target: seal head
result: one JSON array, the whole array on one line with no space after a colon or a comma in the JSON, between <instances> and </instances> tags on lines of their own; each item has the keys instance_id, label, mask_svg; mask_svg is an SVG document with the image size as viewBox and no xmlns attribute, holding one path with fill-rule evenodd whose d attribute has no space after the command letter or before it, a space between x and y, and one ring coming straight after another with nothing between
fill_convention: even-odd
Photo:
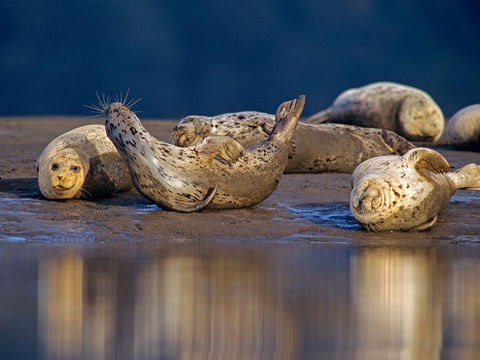
<instances>
[{"instance_id":1,"label":"seal head","mask_svg":"<svg viewBox=\"0 0 480 360\"><path fill-rule=\"evenodd\" d=\"M39 168L38 177L39 185L42 195L48 199L59 199L78 198L82 195L81 190L84 184L85 177L89 170L89 162L85 155L71 148L66 148L56 153L52 156L47 158L43 166Z\"/></svg>"}]
</instances>

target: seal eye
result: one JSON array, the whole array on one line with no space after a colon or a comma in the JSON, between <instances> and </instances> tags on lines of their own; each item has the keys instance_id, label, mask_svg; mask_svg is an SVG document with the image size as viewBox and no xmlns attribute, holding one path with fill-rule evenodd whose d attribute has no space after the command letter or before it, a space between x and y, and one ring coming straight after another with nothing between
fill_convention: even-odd
<instances>
[{"instance_id":1,"label":"seal eye","mask_svg":"<svg viewBox=\"0 0 480 360\"><path fill-rule=\"evenodd\" d=\"M70 170L75 172L79 171L79 166L73 165L70 167Z\"/></svg>"},{"instance_id":2,"label":"seal eye","mask_svg":"<svg viewBox=\"0 0 480 360\"><path fill-rule=\"evenodd\" d=\"M56 164L52 164L51 169L53 171L57 171L59 167L58 164L54 163Z\"/></svg>"}]
</instances>

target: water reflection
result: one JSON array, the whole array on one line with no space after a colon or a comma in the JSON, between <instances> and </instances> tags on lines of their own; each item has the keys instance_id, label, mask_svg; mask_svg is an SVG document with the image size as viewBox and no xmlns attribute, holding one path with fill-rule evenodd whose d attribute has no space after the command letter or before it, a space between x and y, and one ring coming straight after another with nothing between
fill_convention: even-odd
<instances>
[{"instance_id":1,"label":"water reflection","mask_svg":"<svg viewBox=\"0 0 480 360\"><path fill-rule=\"evenodd\" d=\"M391 358L410 360L417 359L437 359L440 352L442 342L440 288L437 275L437 254L435 249L366 248L362 248L351 258L351 272L352 310L354 314L354 321L358 359Z\"/></svg>"},{"instance_id":2,"label":"water reflection","mask_svg":"<svg viewBox=\"0 0 480 360\"><path fill-rule=\"evenodd\" d=\"M45 259L40 262L39 281L39 328L44 356L49 359L97 359L114 358L117 353L122 358L154 359L163 358L203 358L206 353L225 354L232 353L245 354L245 358L255 358L265 352L293 353L295 344L294 323L287 307L277 295L274 275L258 257L239 258L226 256L209 256L202 258L187 256L160 256L138 264L126 263L104 263L84 261L79 255L57 259Z\"/></svg>"},{"instance_id":3,"label":"water reflection","mask_svg":"<svg viewBox=\"0 0 480 360\"><path fill-rule=\"evenodd\" d=\"M299 246L229 247L203 250L187 245L191 251L159 251L153 254L94 255L81 252L63 252L54 256L40 256L38 268L38 337L41 357L47 359L107 359L112 358L175 359L218 358L278 358L416 359L478 359L480 331L480 273L479 250L472 255L469 250L452 254L451 247L405 248L401 247Z\"/></svg>"}]
</instances>

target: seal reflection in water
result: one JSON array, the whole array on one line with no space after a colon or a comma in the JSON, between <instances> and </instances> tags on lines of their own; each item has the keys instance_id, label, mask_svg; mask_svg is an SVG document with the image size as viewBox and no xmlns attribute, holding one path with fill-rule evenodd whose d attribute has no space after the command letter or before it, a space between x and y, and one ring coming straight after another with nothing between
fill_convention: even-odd
<instances>
[{"instance_id":1,"label":"seal reflection in water","mask_svg":"<svg viewBox=\"0 0 480 360\"><path fill-rule=\"evenodd\" d=\"M59 136L50 142L40 155L37 162L38 183L41 193L45 198L53 200L77 198L94 198L105 197L115 192L129 190L133 187L127 166L111 141L107 137L104 126L100 125L87 125L72 130Z\"/></svg>"},{"instance_id":2,"label":"seal reflection in water","mask_svg":"<svg viewBox=\"0 0 480 360\"><path fill-rule=\"evenodd\" d=\"M352 189L350 199L350 208L354 216L361 225L368 230L376 231L413 230L425 230L430 228L436 223L439 212L446 207L453 193L458 189L471 189L480 190L480 166L475 164L469 164L454 172L450 173L450 166L446 159L436 151L425 148L418 148L408 151L404 156L383 156L370 159L359 165L352 174Z\"/></svg>"},{"instance_id":3,"label":"seal reflection in water","mask_svg":"<svg viewBox=\"0 0 480 360\"><path fill-rule=\"evenodd\" d=\"M185 212L197 211L204 208L213 209L222 209L252 207L267 198L276 188L287 164L289 146L306 99L302 96L298 99L280 104L276 114L276 125L268 139L246 150L236 141L228 137L209 136L194 146L183 148L157 140L145 129L136 115L124 103L100 104L104 111L106 132L128 165L134 185L141 194L164 209Z\"/></svg>"}]
</instances>

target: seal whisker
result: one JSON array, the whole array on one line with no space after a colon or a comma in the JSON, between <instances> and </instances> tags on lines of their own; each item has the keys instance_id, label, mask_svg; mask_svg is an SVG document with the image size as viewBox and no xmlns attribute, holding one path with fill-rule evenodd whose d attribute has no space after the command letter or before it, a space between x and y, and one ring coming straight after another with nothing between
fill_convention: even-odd
<instances>
[{"instance_id":1,"label":"seal whisker","mask_svg":"<svg viewBox=\"0 0 480 360\"><path fill-rule=\"evenodd\" d=\"M126 105L129 108L131 108L143 99L144 98L139 98L137 99L131 99ZM125 103L123 104L125 105ZM126 102L126 99L125 100Z\"/></svg>"},{"instance_id":2,"label":"seal whisker","mask_svg":"<svg viewBox=\"0 0 480 360\"><path fill-rule=\"evenodd\" d=\"M83 105L83 106L92 110L90 111L96 115L87 116L89 117L87 118L92 118L102 116L104 112L104 109L101 108L97 105L91 104L89 105Z\"/></svg>"},{"instance_id":3,"label":"seal whisker","mask_svg":"<svg viewBox=\"0 0 480 360\"><path fill-rule=\"evenodd\" d=\"M103 102L101 97L100 99L99 93L96 90L96 96L100 106L100 108L104 109L106 108L105 99L105 93L103 93Z\"/></svg>"},{"instance_id":4,"label":"seal whisker","mask_svg":"<svg viewBox=\"0 0 480 360\"><path fill-rule=\"evenodd\" d=\"M126 92L125 97L124 99L121 99L121 102L128 107L131 107L127 105L126 105L129 94L130 89L128 88Z\"/></svg>"}]
</instances>

